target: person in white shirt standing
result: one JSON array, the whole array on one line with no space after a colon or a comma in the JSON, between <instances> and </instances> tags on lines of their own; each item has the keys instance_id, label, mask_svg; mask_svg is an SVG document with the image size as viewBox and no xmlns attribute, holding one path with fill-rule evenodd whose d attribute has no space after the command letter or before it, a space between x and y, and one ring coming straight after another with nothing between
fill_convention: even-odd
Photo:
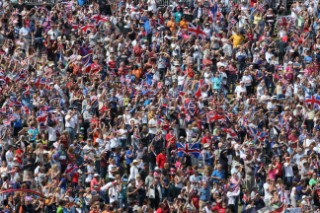
<instances>
[{"instance_id":1,"label":"person in white shirt standing","mask_svg":"<svg viewBox=\"0 0 320 213\"><path fill-rule=\"evenodd\" d=\"M76 108L72 108L72 110L69 110L66 116L65 117L65 126L71 140L72 142L75 138L76 134L76 130L78 122L78 114Z\"/></svg>"},{"instance_id":2,"label":"person in white shirt standing","mask_svg":"<svg viewBox=\"0 0 320 213\"><path fill-rule=\"evenodd\" d=\"M30 43L31 39L30 30L24 23L23 25L19 32L19 36L21 43L22 41L23 46L22 48L24 49L27 56L28 56Z\"/></svg>"},{"instance_id":3,"label":"person in white shirt standing","mask_svg":"<svg viewBox=\"0 0 320 213\"><path fill-rule=\"evenodd\" d=\"M244 87L244 82L242 81L240 81L240 85L237 85L235 89L235 93L236 99L240 99L246 95L247 91L245 85Z\"/></svg>"},{"instance_id":4,"label":"person in white shirt standing","mask_svg":"<svg viewBox=\"0 0 320 213\"><path fill-rule=\"evenodd\" d=\"M293 170L293 165L290 161L291 158L290 157L286 157L285 160L286 160L284 164L285 180L285 184L290 187L291 187L293 180L294 175Z\"/></svg>"},{"instance_id":5,"label":"person in white shirt standing","mask_svg":"<svg viewBox=\"0 0 320 213\"><path fill-rule=\"evenodd\" d=\"M149 129L149 133L151 136L151 138L155 138L154 137L157 131L157 121L155 117L155 116L154 114L150 120L149 119L148 125Z\"/></svg>"}]
</instances>

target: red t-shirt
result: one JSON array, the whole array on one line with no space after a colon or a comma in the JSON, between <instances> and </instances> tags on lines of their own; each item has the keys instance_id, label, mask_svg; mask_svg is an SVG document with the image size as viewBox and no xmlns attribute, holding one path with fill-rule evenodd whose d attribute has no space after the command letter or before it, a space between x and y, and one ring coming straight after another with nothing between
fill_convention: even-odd
<instances>
[{"instance_id":1,"label":"red t-shirt","mask_svg":"<svg viewBox=\"0 0 320 213\"><path fill-rule=\"evenodd\" d=\"M210 143L211 139L209 135L209 138L208 136L204 136L201 141L202 144Z\"/></svg>"},{"instance_id":2,"label":"red t-shirt","mask_svg":"<svg viewBox=\"0 0 320 213\"><path fill-rule=\"evenodd\" d=\"M95 178L93 178L90 183L91 192L92 191L100 191L100 186L98 180ZM98 186L96 189L95 186Z\"/></svg>"},{"instance_id":3,"label":"red t-shirt","mask_svg":"<svg viewBox=\"0 0 320 213\"><path fill-rule=\"evenodd\" d=\"M20 156L24 153L23 152L21 149L19 149L15 151L15 157L17 158L17 162L20 164L22 164L22 160Z\"/></svg>"},{"instance_id":4,"label":"red t-shirt","mask_svg":"<svg viewBox=\"0 0 320 213\"><path fill-rule=\"evenodd\" d=\"M171 133L167 133L165 138L166 142L166 147L168 148L169 143L170 145L170 147L175 147L175 135L169 134Z\"/></svg>"},{"instance_id":5,"label":"red t-shirt","mask_svg":"<svg viewBox=\"0 0 320 213\"><path fill-rule=\"evenodd\" d=\"M79 176L78 172L75 172L73 175L72 179L72 183L78 183Z\"/></svg>"},{"instance_id":6,"label":"red t-shirt","mask_svg":"<svg viewBox=\"0 0 320 213\"><path fill-rule=\"evenodd\" d=\"M196 209L199 209L199 197L197 196L193 196L191 199L192 202Z\"/></svg>"},{"instance_id":7,"label":"red t-shirt","mask_svg":"<svg viewBox=\"0 0 320 213\"><path fill-rule=\"evenodd\" d=\"M161 153L156 157L156 161L157 163L159 168L162 169L164 168L164 164L165 164L167 160L165 155L162 153Z\"/></svg>"}]
</instances>

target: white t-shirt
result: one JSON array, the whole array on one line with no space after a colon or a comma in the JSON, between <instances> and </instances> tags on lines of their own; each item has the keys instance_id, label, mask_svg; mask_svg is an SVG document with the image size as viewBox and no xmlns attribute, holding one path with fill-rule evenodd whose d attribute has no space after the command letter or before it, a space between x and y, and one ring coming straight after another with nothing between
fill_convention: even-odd
<instances>
[{"instance_id":1,"label":"white t-shirt","mask_svg":"<svg viewBox=\"0 0 320 213\"><path fill-rule=\"evenodd\" d=\"M114 179L115 178L111 172L113 170L118 166L110 164L108 166L108 177L112 179Z\"/></svg>"},{"instance_id":2,"label":"white t-shirt","mask_svg":"<svg viewBox=\"0 0 320 213\"><path fill-rule=\"evenodd\" d=\"M251 75L246 75L248 76L243 76L242 79L243 83L244 81L245 86L251 86L252 84L252 80L253 80Z\"/></svg>"},{"instance_id":3,"label":"white t-shirt","mask_svg":"<svg viewBox=\"0 0 320 213\"><path fill-rule=\"evenodd\" d=\"M148 125L149 126L157 126L157 121L153 118L149 120ZM156 134L157 130L157 127L149 127L149 133L152 134Z\"/></svg>"},{"instance_id":4,"label":"white t-shirt","mask_svg":"<svg viewBox=\"0 0 320 213\"><path fill-rule=\"evenodd\" d=\"M88 174L85 180L86 183L88 183L92 180L94 171L94 166L88 165L87 168L87 172L91 174Z\"/></svg>"},{"instance_id":5,"label":"white t-shirt","mask_svg":"<svg viewBox=\"0 0 320 213\"><path fill-rule=\"evenodd\" d=\"M130 170L130 174L128 180L130 180L134 179L134 181L139 174L138 168L135 166L131 166Z\"/></svg>"},{"instance_id":6,"label":"white t-shirt","mask_svg":"<svg viewBox=\"0 0 320 213\"><path fill-rule=\"evenodd\" d=\"M55 127L48 127L48 140L51 141L56 141L57 139L57 133L56 135L57 131Z\"/></svg>"},{"instance_id":7,"label":"white t-shirt","mask_svg":"<svg viewBox=\"0 0 320 213\"><path fill-rule=\"evenodd\" d=\"M291 163L284 163L285 177L293 177L294 176L293 171L292 165L289 164Z\"/></svg>"},{"instance_id":8,"label":"white t-shirt","mask_svg":"<svg viewBox=\"0 0 320 213\"><path fill-rule=\"evenodd\" d=\"M70 127L74 129L75 128L77 123L78 123L78 117L79 116L75 115L68 121L65 117L65 127L67 128L69 127L70 129Z\"/></svg>"},{"instance_id":9,"label":"white t-shirt","mask_svg":"<svg viewBox=\"0 0 320 213\"><path fill-rule=\"evenodd\" d=\"M109 199L110 199L109 202L112 203L118 200L118 190L116 185L112 185L109 189L108 191Z\"/></svg>"},{"instance_id":10,"label":"white t-shirt","mask_svg":"<svg viewBox=\"0 0 320 213\"><path fill-rule=\"evenodd\" d=\"M242 98L241 93L246 93L246 87L241 87L243 86L240 85L236 86L235 91L236 95L237 93L237 98L241 98L241 96Z\"/></svg>"},{"instance_id":11,"label":"white t-shirt","mask_svg":"<svg viewBox=\"0 0 320 213\"><path fill-rule=\"evenodd\" d=\"M180 76L180 74L177 78L178 84L180 86L182 86L186 77L187 76Z\"/></svg>"},{"instance_id":12,"label":"white t-shirt","mask_svg":"<svg viewBox=\"0 0 320 213\"><path fill-rule=\"evenodd\" d=\"M114 138L110 139L110 148L115 148L119 147L120 144L119 143L118 138Z\"/></svg>"},{"instance_id":13,"label":"white t-shirt","mask_svg":"<svg viewBox=\"0 0 320 213\"><path fill-rule=\"evenodd\" d=\"M127 130L125 129L119 129L118 131L120 139L125 139L128 137L126 136Z\"/></svg>"},{"instance_id":14,"label":"white t-shirt","mask_svg":"<svg viewBox=\"0 0 320 213\"><path fill-rule=\"evenodd\" d=\"M50 40L56 40L58 36L56 32L51 29L52 30L47 31L49 32L47 33L50 38Z\"/></svg>"}]
</instances>

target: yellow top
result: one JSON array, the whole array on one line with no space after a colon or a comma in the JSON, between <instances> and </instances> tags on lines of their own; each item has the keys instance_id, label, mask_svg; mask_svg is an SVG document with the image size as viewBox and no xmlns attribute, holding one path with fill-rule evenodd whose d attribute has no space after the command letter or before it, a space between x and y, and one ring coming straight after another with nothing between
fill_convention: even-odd
<instances>
[{"instance_id":1,"label":"yellow top","mask_svg":"<svg viewBox=\"0 0 320 213\"><path fill-rule=\"evenodd\" d=\"M232 41L234 49L235 48L239 47L239 45L243 42L244 38L242 35L234 34L230 37L231 42Z\"/></svg>"}]
</instances>

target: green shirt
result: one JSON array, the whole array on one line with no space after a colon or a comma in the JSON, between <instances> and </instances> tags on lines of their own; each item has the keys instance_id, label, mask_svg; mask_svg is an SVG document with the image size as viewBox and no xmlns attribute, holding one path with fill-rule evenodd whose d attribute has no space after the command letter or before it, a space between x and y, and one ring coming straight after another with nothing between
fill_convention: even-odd
<instances>
[{"instance_id":1,"label":"green shirt","mask_svg":"<svg viewBox=\"0 0 320 213\"><path fill-rule=\"evenodd\" d=\"M312 179L309 180L309 185L312 186L316 184L318 182L316 180L312 178Z\"/></svg>"},{"instance_id":2,"label":"green shirt","mask_svg":"<svg viewBox=\"0 0 320 213\"><path fill-rule=\"evenodd\" d=\"M61 206L60 205L57 209L56 213L63 213L63 207Z\"/></svg>"}]
</instances>

